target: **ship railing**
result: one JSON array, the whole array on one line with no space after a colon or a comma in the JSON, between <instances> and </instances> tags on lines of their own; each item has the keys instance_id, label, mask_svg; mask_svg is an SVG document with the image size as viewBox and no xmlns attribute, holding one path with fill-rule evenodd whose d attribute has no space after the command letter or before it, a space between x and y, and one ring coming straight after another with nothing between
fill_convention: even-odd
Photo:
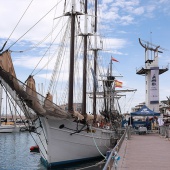
<instances>
[{"instance_id":1,"label":"ship railing","mask_svg":"<svg viewBox=\"0 0 170 170\"><path fill-rule=\"evenodd\" d=\"M138 68L136 68L136 73L143 69L144 68L145 69L149 69L151 67L149 66L150 67L146 66L142 66ZM169 70L169 62L168 65L160 67L158 68L162 69Z\"/></svg>"},{"instance_id":2,"label":"ship railing","mask_svg":"<svg viewBox=\"0 0 170 170\"><path fill-rule=\"evenodd\" d=\"M107 160L103 169L104 170L110 170L112 169L117 170L118 164L119 159L120 161L120 157L118 155L119 149L120 149L123 142L125 138L128 140L130 139L131 135L131 127L129 126L127 126L122 136L114 148L110 151L108 151L109 156L108 157L107 159L107 155L106 153L106 158Z\"/></svg>"},{"instance_id":3,"label":"ship railing","mask_svg":"<svg viewBox=\"0 0 170 170\"><path fill-rule=\"evenodd\" d=\"M167 69L168 71L169 67L169 62L166 66L162 66L162 69Z\"/></svg>"}]
</instances>

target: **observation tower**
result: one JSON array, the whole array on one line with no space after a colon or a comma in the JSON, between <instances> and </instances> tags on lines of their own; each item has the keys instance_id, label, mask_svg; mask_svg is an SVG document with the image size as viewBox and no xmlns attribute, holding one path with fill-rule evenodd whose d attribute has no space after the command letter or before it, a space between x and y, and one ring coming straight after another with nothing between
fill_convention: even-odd
<instances>
[{"instance_id":1,"label":"observation tower","mask_svg":"<svg viewBox=\"0 0 170 170\"><path fill-rule=\"evenodd\" d=\"M159 53L163 53L163 52L159 50L166 50L158 46L153 44L149 42L144 41L139 38L139 42L141 46L145 49L145 66L141 68L136 71L136 74L145 76L145 103L147 107L155 112L159 112L159 75L164 73L169 70L167 65L165 68L159 68L158 55Z\"/></svg>"}]
</instances>

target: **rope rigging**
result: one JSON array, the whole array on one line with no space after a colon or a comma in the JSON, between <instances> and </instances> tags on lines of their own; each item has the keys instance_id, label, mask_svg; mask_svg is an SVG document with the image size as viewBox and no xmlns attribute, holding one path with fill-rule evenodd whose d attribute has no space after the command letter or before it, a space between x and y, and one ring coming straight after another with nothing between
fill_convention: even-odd
<instances>
[{"instance_id":1,"label":"rope rigging","mask_svg":"<svg viewBox=\"0 0 170 170\"><path fill-rule=\"evenodd\" d=\"M31 74L31 76L36 69L42 60L50 49L51 47L58 37L59 34L61 33L62 29L60 31L54 39L47 49L44 54L39 61L33 70ZM52 55L52 56L44 66L38 71L33 75L35 76L36 75L44 69L49 63L53 58L53 57L55 54ZM52 32L49 34L48 35L49 37ZM66 21L65 25L67 23Z\"/></svg>"},{"instance_id":2,"label":"rope rigging","mask_svg":"<svg viewBox=\"0 0 170 170\"><path fill-rule=\"evenodd\" d=\"M38 43L31 47L21 51L17 51L11 50L13 52L17 53L21 53L29 51L37 47L47 40L47 37L48 39L51 35L52 37L52 34L54 31L55 30L58 28L59 27L57 27L60 21L60 19L57 24L53 27L52 31L40 41ZM55 39L52 41L51 39L52 42L50 44L49 48L50 48L58 36L62 30L61 28L61 30L57 35ZM66 22L65 25L67 22L66 20Z\"/></svg>"},{"instance_id":3,"label":"rope rigging","mask_svg":"<svg viewBox=\"0 0 170 170\"><path fill-rule=\"evenodd\" d=\"M75 57L76 55L75 60L75 74L76 72L75 76L76 84L74 84L74 89L77 89L73 91L75 91L76 101L77 99L77 101L81 101L82 95L78 89L82 89L79 87L82 87L82 84L80 82L80 76L81 78L80 72L81 74L80 68L82 68L82 63L78 62L81 61L81 49L83 42L83 38L82 36L78 42L78 39L76 39L76 52ZM76 94L77 91L78 94ZM79 32L78 29L77 31Z\"/></svg>"},{"instance_id":4,"label":"rope rigging","mask_svg":"<svg viewBox=\"0 0 170 170\"><path fill-rule=\"evenodd\" d=\"M62 50L62 48L66 46L67 41L66 40L67 35L68 37L69 30L68 32L66 28L66 33L65 31L64 36L60 45L58 48L58 54L56 58L57 58L55 63L53 72L51 77L50 84L48 90L48 91L52 92L53 95L55 90L56 84L53 83L57 80L57 71L61 71L61 67L60 67L63 63L62 57L66 52L66 50ZM46 138L45 134L44 134L43 139L39 137L43 137L39 135L42 132L44 132L42 127L41 124L41 120L42 120L43 123L43 119L46 121L47 121L48 117L49 116L46 116L48 113L46 109L43 113L46 113L45 117L43 114L43 117L45 118L41 119L40 121L40 118L42 118L38 116L37 120L39 120L38 128L37 126L35 130L35 131L38 135L39 139L39 140L41 143L44 151L47 153L47 157L50 156L50 150L48 154L47 152L48 148L48 142L46 139L47 146L47 150L45 147L46 145L44 144L44 135L45 137ZM49 45L49 46L44 55L38 63L35 68L32 72L31 75L33 74L45 55L49 52L52 45L56 39L58 37L55 37L54 41L52 41ZM82 40L80 44L77 40L76 48L75 53L77 57L78 55L76 54L80 54L81 57L81 52L79 46L80 48L82 44ZM92 136L95 144L98 149L98 147L96 141L94 140L95 138L92 132ZM41 102L39 98L36 96L35 102ZM78 69L80 65L77 64L75 69L78 70ZM50 35L52 35L54 29L53 28ZM36 112L36 108L35 111L35 113L38 114L41 112ZM28 101L33 103L34 101L33 99L31 102L31 100ZM40 71L35 74L34 75L34 76L39 73L42 69ZM26 103L24 100L20 102ZM88 63L90 63L91 64L91 66L93 61ZM99 66L97 64L97 67L100 68ZM89 73L90 68L87 72ZM79 82L77 79L78 83L80 83L82 82ZM78 57L75 59L78 60ZM49 142L50 145L52 143L50 142ZM45 158L43 154L42 152L43 157ZM89 83L90 85L93 83ZM23 95L23 91L21 91L22 93ZM78 97L80 98L80 94ZM44 107L45 109L45 105L44 103ZM65 26L68 27L68 26L69 25ZM55 55L57 53L56 51ZM100 72L100 70L99 68L99 72ZM80 74L80 72L77 73ZM28 100L27 97L26 100ZM53 113L55 114L54 111ZM19 92L18 94L20 94ZM26 105L25 107L27 107ZM51 38L52 40L52 37ZM44 39L43 40L44 42ZM49 61L48 62L49 64ZM96 106L97 108L97 105ZM78 128L78 125L77 126ZM47 130L48 132L48 129Z\"/></svg>"},{"instance_id":5,"label":"rope rigging","mask_svg":"<svg viewBox=\"0 0 170 170\"><path fill-rule=\"evenodd\" d=\"M52 40L53 36L54 24L56 14L57 10L57 6L54 13L54 17L52 18L54 18L52 24L52 28L51 35L50 44L51 44L50 47L53 43L52 44L53 41ZM49 57L51 54L51 48L49 48L49 52L48 59L49 61ZM48 65L47 63L47 69L48 71L49 70ZM47 80L47 75L48 77L47 72L47 71L46 72L46 78ZM45 82L45 89L46 87L46 81ZM58 25L58 24L57 23L57 25Z\"/></svg>"},{"instance_id":6,"label":"rope rigging","mask_svg":"<svg viewBox=\"0 0 170 170\"><path fill-rule=\"evenodd\" d=\"M10 46L8 49L8 50L13 46L22 38L31 30L43 19L54 9L58 4L59 6L59 3L63 0L61 0L51 9L42 17L31 27L19 38L11 45Z\"/></svg>"},{"instance_id":7,"label":"rope rigging","mask_svg":"<svg viewBox=\"0 0 170 170\"><path fill-rule=\"evenodd\" d=\"M62 42L61 44L62 44L59 50L58 50L59 52L57 56L58 56L56 60L55 65L54 67L52 76L50 82L48 90L50 93L51 91L53 95L56 88L59 76L59 75L58 73L58 78L55 77L57 77L57 73L61 71L61 67L64 61L63 59L61 63L61 58L64 58L60 56L65 56L65 52L67 51L61 49L65 46L65 43L67 43L66 38L67 37L69 37L69 33L70 33L68 30L69 22L68 25L65 31ZM79 53L81 52L80 49L82 48L80 48L82 44L82 40L81 40L78 45L80 46L75 49L77 49L75 53L76 58L75 59L76 62L78 59ZM78 26L78 31L75 32L79 32L80 28ZM77 19L77 23L79 23L78 21ZM78 19L77 15L76 18ZM64 95L63 98L65 98ZM60 65L60 69L59 67ZM65 94L66 96L66 93Z\"/></svg>"},{"instance_id":8,"label":"rope rigging","mask_svg":"<svg viewBox=\"0 0 170 170\"><path fill-rule=\"evenodd\" d=\"M23 107L25 111L23 112L28 112L28 107L27 109L24 102L20 97L20 100L17 99L16 96L17 98L16 93L15 95L16 97L12 96L10 93L9 88L8 90L6 86L5 88L5 84L1 82L0 82L2 86L2 87L6 93L7 94L8 100L9 105L12 116L13 117L14 117L12 113L12 111L10 103L11 103L13 107L18 114L20 118L24 124L25 126L28 130L36 144L38 145L38 144L31 133L32 132L36 133L43 147L47 154L47 151L44 145L42 140L39 135L39 132L37 130L38 127L35 128L33 132L30 128L30 126L28 123L28 126L27 126L25 121L23 119L21 115L18 111L16 105L15 106L14 101L19 101L21 102ZM43 134L46 141L46 143L48 142L46 137L45 134L44 130L41 126L40 124L40 126L42 130L40 130L44 133ZM30 120L32 125L33 125L35 120L33 120L30 116L29 118L29 122ZM39 123L40 121L39 117L38 115ZM42 155L44 156L43 152ZM10 94L11 96L11 97L9 96ZM40 152L42 152L41 149ZM18 106L20 107L19 104ZM27 115L29 115L28 113Z\"/></svg>"},{"instance_id":9,"label":"rope rigging","mask_svg":"<svg viewBox=\"0 0 170 170\"><path fill-rule=\"evenodd\" d=\"M56 76L57 77L53 83L53 87L51 91L51 94L55 94L56 92L57 87L56 89L57 86L60 74L58 74L58 77ZM64 64L64 59L66 58L62 57L61 58L62 61L60 62L61 64L60 63L60 68L58 68L58 73L61 73L62 69L62 65ZM65 56L66 52L66 47L64 51L63 49L63 55L61 56ZM68 92L68 88L67 89L66 91L65 89L65 93ZM67 86L68 87L68 83ZM63 77L64 77L64 76L63 75Z\"/></svg>"},{"instance_id":10,"label":"rope rigging","mask_svg":"<svg viewBox=\"0 0 170 170\"><path fill-rule=\"evenodd\" d=\"M128 102L130 102L129 106L129 110L130 109L132 102L134 98L134 96L136 92L135 90Z\"/></svg>"},{"instance_id":11,"label":"rope rigging","mask_svg":"<svg viewBox=\"0 0 170 170\"><path fill-rule=\"evenodd\" d=\"M13 33L16 29L22 19L31 5L33 1L34 0L32 0L28 6L27 7L23 14L16 25L11 33L4 44L1 50L0 51L0 52L3 51L3 50L5 47L8 41L12 35Z\"/></svg>"},{"instance_id":12,"label":"rope rigging","mask_svg":"<svg viewBox=\"0 0 170 170\"><path fill-rule=\"evenodd\" d=\"M66 42L67 44L66 39L66 37L68 33L67 29L68 29L69 24L67 24L66 31L65 29L64 35L62 39L61 45L60 46L58 50L58 53L56 61L54 67L53 71L49 85L48 90L48 92L51 92L52 86L54 81L56 77L56 73L57 73L60 62L62 57L61 58L63 51L64 50L62 50L65 45Z\"/></svg>"}]
</instances>

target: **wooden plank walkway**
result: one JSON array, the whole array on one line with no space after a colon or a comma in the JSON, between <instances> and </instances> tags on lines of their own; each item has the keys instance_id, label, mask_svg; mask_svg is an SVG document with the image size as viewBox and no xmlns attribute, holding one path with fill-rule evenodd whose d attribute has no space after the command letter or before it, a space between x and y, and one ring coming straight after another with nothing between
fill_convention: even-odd
<instances>
[{"instance_id":1,"label":"wooden plank walkway","mask_svg":"<svg viewBox=\"0 0 170 170\"><path fill-rule=\"evenodd\" d=\"M118 162L118 170L170 170L170 139L165 138L156 133L157 134L153 134L139 135L138 134L132 135L130 140L125 139L120 150L118 154L121 158Z\"/></svg>"}]
</instances>

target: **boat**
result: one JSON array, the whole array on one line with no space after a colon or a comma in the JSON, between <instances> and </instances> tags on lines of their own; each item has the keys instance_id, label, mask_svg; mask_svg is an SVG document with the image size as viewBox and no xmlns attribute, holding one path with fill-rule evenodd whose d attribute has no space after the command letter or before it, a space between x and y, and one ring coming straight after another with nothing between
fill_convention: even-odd
<instances>
[{"instance_id":1,"label":"boat","mask_svg":"<svg viewBox=\"0 0 170 170\"><path fill-rule=\"evenodd\" d=\"M1 125L0 128L0 133L10 133L14 131L15 127L11 125Z\"/></svg>"},{"instance_id":2,"label":"boat","mask_svg":"<svg viewBox=\"0 0 170 170\"><path fill-rule=\"evenodd\" d=\"M8 94L6 90L5 92L5 96L6 96L5 98L6 114L5 116L1 116L5 114L1 114L1 106L3 105L2 103L3 95L2 95L4 90L3 89L1 84L0 87L0 133L6 133L19 132L21 127L24 125L18 124L18 121L16 119L16 114L14 114L13 116L12 111L11 112L11 117L7 114L7 110L8 106L10 110L11 110L11 107L9 100L9 94ZM24 126L25 128L25 125Z\"/></svg>"},{"instance_id":3,"label":"boat","mask_svg":"<svg viewBox=\"0 0 170 170\"><path fill-rule=\"evenodd\" d=\"M41 156L41 160L44 165L48 167L68 164L87 160L103 156L105 159L105 155L109 148L114 146L118 139L116 134L121 122L121 115L114 109L114 95L113 91L115 78L110 74L106 76L106 80L102 79L103 87L106 86L101 93L97 90L97 57L98 51L102 49L98 47L97 30L97 0L95 2L95 12L92 16L92 20L95 20L95 24L93 33L88 33L87 22L87 7L88 5L86 0L84 3L84 9L78 13L74 0L71 5L65 4L65 5L70 7L68 11L64 9L64 15L55 18L57 21L64 17L68 19L68 24L62 26L61 30L63 34L62 42L57 42L58 51L51 79L49 83L49 87L45 97L41 92L36 90L35 76L33 74L29 75L25 82L20 81L16 75L12 60L12 56L15 52L9 49L5 50L6 42L1 50L0 59L0 82L16 102L25 115L28 120L32 122L36 127L29 131L36 134L36 144L39 148ZM65 67L65 70L69 68L68 76L68 80L64 81L70 85L65 86L59 82L58 90L56 87L56 83L55 81L59 76L60 70L62 74L61 66ZM62 87L66 87L63 93L64 97L60 96L60 98L65 98L68 97L68 101L61 104L56 104L53 99L55 95L54 88L60 95L60 88ZM93 104L91 104L91 113L87 115L87 100L87 94L91 95ZM103 101L97 106L97 95L100 93L106 100L104 101L106 108L99 110L103 105ZM83 68L80 72L74 69L79 66L75 64L77 60L76 56L79 54L82 58L78 60L84 62L81 64ZM77 17L84 17L84 31L80 31L79 18ZM88 63L87 60L87 54L90 50L94 55L94 60ZM93 37L94 41L94 46L90 46L87 42L89 37ZM78 41L79 38L84 41L84 51L79 51L80 46L82 41ZM82 79L78 78L76 83L75 77L75 73L82 73ZM91 81L89 84L91 88L87 88L87 76L91 76ZM70 54L68 59L68 52L62 48L68 49L68 42L70 42ZM63 65L62 56L69 61L69 66L66 65L66 61ZM82 96L78 88L78 83L82 84ZM80 111L75 106L76 103L80 104ZM71 41L66 40L67 36ZM75 25L77 25L79 29L76 29ZM63 78L64 74L63 73L60 77ZM67 31L69 27L71 31ZM54 26L52 33L54 32ZM52 43L50 45L51 48Z\"/></svg>"},{"instance_id":4,"label":"boat","mask_svg":"<svg viewBox=\"0 0 170 170\"><path fill-rule=\"evenodd\" d=\"M1 113L2 99L2 95L3 89L2 91L2 86L0 86L0 133L10 133L14 131L15 127L12 125L8 124L7 119L7 115L6 118L3 120L1 117Z\"/></svg>"}]
</instances>

